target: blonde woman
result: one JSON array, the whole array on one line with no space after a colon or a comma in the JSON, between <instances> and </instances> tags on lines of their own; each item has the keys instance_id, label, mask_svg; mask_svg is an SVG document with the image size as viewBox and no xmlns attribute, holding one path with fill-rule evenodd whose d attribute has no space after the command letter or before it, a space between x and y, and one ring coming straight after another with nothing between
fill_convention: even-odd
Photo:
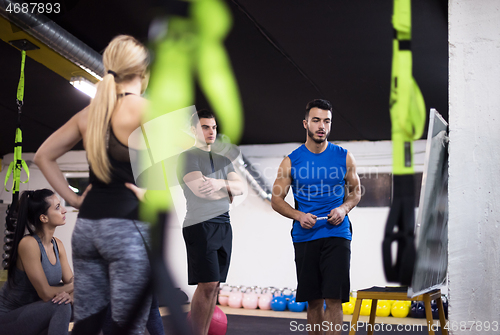
<instances>
[{"instance_id":1,"label":"blonde woman","mask_svg":"<svg viewBox=\"0 0 500 335\"><path fill-rule=\"evenodd\" d=\"M78 113L45 141L36 153L35 161L51 185L70 205L80 209L72 239L73 259L75 274L74 310L75 326L72 334L99 334L108 306L111 302L113 325L117 334L143 334L148 315L151 300L146 302L135 315L135 321L130 325L127 319L137 300L139 294L148 283L150 271L144 240L148 238L146 224L138 220L138 201L131 164L135 158L135 150L128 150L128 136L140 125L146 102L141 96L147 85L149 58L147 49L133 37L121 35L113 39L104 51L103 62L106 73L98 87L96 95L88 107ZM89 162L91 187L81 197L72 191L55 160L68 151L82 139Z\"/></svg>"}]
</instances>

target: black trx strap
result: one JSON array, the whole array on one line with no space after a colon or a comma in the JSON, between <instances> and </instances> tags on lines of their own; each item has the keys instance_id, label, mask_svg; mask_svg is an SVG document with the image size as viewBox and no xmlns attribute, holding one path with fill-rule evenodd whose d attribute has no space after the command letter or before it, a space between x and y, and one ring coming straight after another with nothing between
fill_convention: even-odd
<instances>
[{"instance_id":1,"label":"black trx strap","mask_svg":"<svg viewBox=\"0 0 500 335\"><path fill-rule=\"evenodd\" d=\"M27 164L22 158L22 140L21 119L24 94L24 72L26 51L22 49L22 57L20 78L17 91L17 98L18 114L14 150L14 159L10 164L7 171L4 183L4 187L6 191L13 191L12 198L12 203L8 206L5 226L6 230L5 235L5 240L3 259L2 265L5 270L7 268L14 235L17 218L17 205L19 197L19 189L20 183L27 183L29 180L29 170ZM27 173L27 178L24 182L20 180L22 168ZM11 174L13 177L12 187L9 189L6 187Z\"/></svg>"},{"instance_id":2,"label":"black trx strap","mask_svg":"<svg viewBox=\"0 0 500 335\"><path fill-rule=\"evenodd\" d=\"M386 225L385 234L382 248L383 250L383 257L384 269L387 281L392 282L398 282L404 285L410 285L412 277L415 260L414 229L414 213L415 209L414 188L414 175L394 175L393 184L394 186L393 201L388 219ZM397 248L396 263L393 265L392 252L391 248L394 241L398 244Z\"/></svg>"},{"instance_id":3,"label":"black trx strap","mask_svg":"<svg viewBox=\"0 0 500 335\"><path fill-rule=\"evenodd\" d=\"M394 11L392 19L394 30L392 75L391 86L390 107L392 128L393 164L393 200L389 216L386 224L385 235L382 248L384 268L386 279L390 282L397 282L403 285L410 285L412 277L416 254L414 238L415 204L413 154L413 141L421 137L425 124L425 105L421 92L412 75L411 28L411 0L394 0ZM397 246L396 263L393 262L392 250L391 246L394 242Z\"/></svg>"}]
</instances>

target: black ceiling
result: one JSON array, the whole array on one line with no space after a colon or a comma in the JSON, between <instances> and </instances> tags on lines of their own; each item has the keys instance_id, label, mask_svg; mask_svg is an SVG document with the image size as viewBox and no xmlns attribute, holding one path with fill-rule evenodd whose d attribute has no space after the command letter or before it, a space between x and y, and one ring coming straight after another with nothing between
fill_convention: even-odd
<instances>
[{"instance_id":1,"label":"black ceiling","mask_svg":"<svg viewBox=\"0 0 500 335\"><path fill-rule=\"evenodd\" d=\"M289 0L262 1L248 0L226 0L233 13L233 28L225 43L240 89L245 115L245 128L241 144L259 144L303 141L305 136L301 121L306 103L313 98L328 98L334 105L333 122L330 140L390 140L389 94L392 54L392 0L311 0L307 1ZM96 0L65 0L64 14L52 18L55 22L96 51L101 52L116 34L130 34L147 43L148 26L162 8L152 1ZM412 25L413 74L423 93L427 109L435 108L448 120L448 81L447 0L419 0L412 3L413 20ZM74 89L66 80L35 61L27 59L25 77L26 85L23 112L23 151L34 152L47 137L90 101L87 97ZM0 40L0 156L13 151L14 135L17 117L16 92L20 67L20 52L6 43ZM199 89L195 105L200 108L210 108Z\"/></svg>"}]
</instances>

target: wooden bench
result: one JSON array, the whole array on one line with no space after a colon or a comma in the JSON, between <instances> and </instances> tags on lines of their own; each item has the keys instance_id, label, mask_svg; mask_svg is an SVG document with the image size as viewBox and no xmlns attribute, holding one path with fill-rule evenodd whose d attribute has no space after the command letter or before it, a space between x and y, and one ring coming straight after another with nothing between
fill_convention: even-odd
<instances>
[{"instance_id":1,"label":"wooden bench","mask_svg":"<svg viewBox=\"0 0 500 335\"><path fill-rule=\"evenodd\" d=\"M431 326L433 323L431 304L432 299L436 301L437 305L442 335L448 335L448 330L445 328L446 322L443 304L441 297L441 291L437 289L410 299L407 295L407 287L373 287L371 288L357 291L356 302L351 323L352 326L349 335L356 335L357 324L363 299L371 299L372 301L371 309L369 317L368 335L373 335L376 315L377 304L378 300L400 300L423 301L425 305L425 309L428 333L434 335L435 333Z\"/></svg>"}]
</instances>

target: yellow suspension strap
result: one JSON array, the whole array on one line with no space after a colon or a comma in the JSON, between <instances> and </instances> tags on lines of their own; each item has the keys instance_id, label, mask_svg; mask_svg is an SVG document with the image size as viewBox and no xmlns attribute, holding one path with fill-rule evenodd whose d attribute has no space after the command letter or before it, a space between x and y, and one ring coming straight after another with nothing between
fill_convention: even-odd
<instances>
[{"instance_id":1,"label":"yellow suspension strap","mask_svg":"<svg viewBox=\"0 0 500 335\"><path fill-rule=\"evenodd\" d=\"M218 121L221 125L225 135L235 144L239 143L243 130L243 111L238 88L232 69L229 58L224 46L223 41L231 29L232 19L229 9L224 0L197 0L191 6L191 15L196 24L199 40L195 61L200 85L217 115Z\"/></svg>"},{"instance_id":2,"label":"yellow suspension strap","mask_svg":"<svg viewBox=\"0 0 500 335\"><path fill-rule=\"evenodd\" d=\"M24 94L24 74L26 51L22 49L22 57L20 78L17 91L17 97L18 115L14 149L14 158L8 167L4 183L4 187L6 191L13 191L12 198L12 202L7 211L6 224L6 237L4 260L2 264L5 269L8 265L9 251L11 248L12 240L17 220L17 215L16 210L19 197L20 183L27 183L29 180L29 170L27 164L22 158L22 140L21 119ZM27 175L27 179L25 181L21 181L21 172L23 168ZM7 185L11 173L13 177L12 187L8 190Z\"/></svg>"},{"instance_id":3,"label":"yellow suspension strap","mask_svg":"<svg viewBox=\"0 0 500 335\"><path fill-rule=\"evenodd\" d=\"M140 135L146 148L140 159L141 187L146 187L145 201L140 204L140 220L151 223L151 247L150 258L153 274L153 286L160 299L160 304L165 303L173 317L173 323L178 334L184 334L188 331L182 311L175 300L171 278L163 263L163 241L165 237L165 224L172 209L173 203L168 183L168 175L177 170L177 161L171 158L193 145L193 139L183 131L188 128L190 116L196 109L193 105L195 101L195 79L198 78L201 88L211 105L225 133L236 144L241 137L243 126L243 113L237 84L223 42L231 27L232 19L229 9L223 0L199 0L191 2L170 1L170 6L165 36L153 42L154 58L147 95L150 102Z\"/></svg>"},{"instance_id":4,"label":"yellow suspension strap","mask_svg":"<svg viewBox=\"0 0 500 335\"><path fill-rule=\"evenodd\" d=\"M392 21L394 30L390 107L392 130L393 160L393 201L387 222L383 244L383 256L384 268L387 280L391 282L398 282L404 285L410 285L412 276L415 258L414 225L415 194L413 152L413 141L421 138L425 125L425 104L420 90L413 77L412 70L411 31L411 0L394 0L394 4ZM396 261L393 265L391 251L391 246L394 241L398 244Z\"/></svg>"},{"instance_id":5,"label":"yellow suspension strap","mask_svg":"<svg viewBox=\"0 0 500 335\"><path fill-rule=\"evenodd\" d=\"M166 158L175 156L192 144L192 139L187 138L183 133L192 111L187 108L194 104L194 82L197 76L201 87L216 114L225 134L234 143L239 143L243 129L243 110L235 77L223 41L231 29L232 21L230 11L223 0L198 0L189 3L185 15L169 15L167 34L164 39L156 42L155 48L155 61L152 68L150 84L147 92L150 103L143 129L143 134L148 150L142 159L143 169L161 162L162 166L156 169L157 174L147 174L146 183L148 190L147 196L148 202L141 205L141 218L148 222L156 222L156 213L168 211L172 205L172 200L168 192L168 183L166 179L168 171L175 166L169 166ZM158 190L158 185L163 185L162 190Z\"/></svg>"}]
</instances>

